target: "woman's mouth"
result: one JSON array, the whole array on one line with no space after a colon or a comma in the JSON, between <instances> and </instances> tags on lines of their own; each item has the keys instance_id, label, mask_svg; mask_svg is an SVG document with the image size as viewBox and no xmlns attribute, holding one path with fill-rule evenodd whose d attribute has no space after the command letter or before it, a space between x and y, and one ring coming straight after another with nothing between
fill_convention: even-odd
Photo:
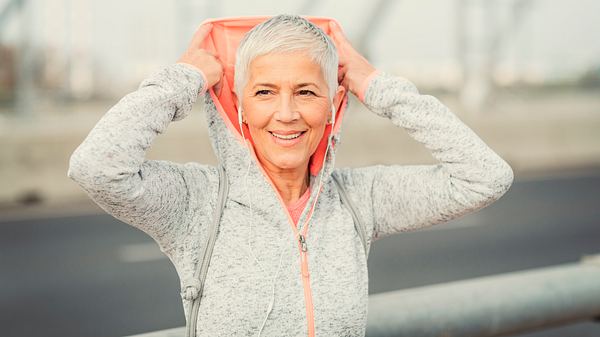
<instances>
[{"instance_id":1,"label":"woman's mouth","mask_svg":"<svg viewBox=\"0 0 600 337\"><path fill-rule=\"evenodd\" d=\"M302 141L303 137L306 132L307 131L287 132L283 132L269 131L275 143L284 146L292 146Z\"/></svg>"}]
</instances>

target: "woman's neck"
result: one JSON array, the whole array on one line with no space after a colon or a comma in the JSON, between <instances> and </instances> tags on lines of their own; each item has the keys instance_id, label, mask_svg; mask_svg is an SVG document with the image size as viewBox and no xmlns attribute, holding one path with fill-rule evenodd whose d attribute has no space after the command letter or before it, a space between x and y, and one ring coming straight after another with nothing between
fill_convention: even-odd
<instances>
[{"instance_id":1,"label":"woman's neck","mask_svg":"<svg viewBox=\"0 0 600 337\"><path fill-rule=\"evenodd\" d=\"M298 200L306 191L309 185L308 168L308 164L298 168L290 169L282 169L266 163L263 167L275 185L286 205L288 205Z\"/></svg>"}]
</instances>

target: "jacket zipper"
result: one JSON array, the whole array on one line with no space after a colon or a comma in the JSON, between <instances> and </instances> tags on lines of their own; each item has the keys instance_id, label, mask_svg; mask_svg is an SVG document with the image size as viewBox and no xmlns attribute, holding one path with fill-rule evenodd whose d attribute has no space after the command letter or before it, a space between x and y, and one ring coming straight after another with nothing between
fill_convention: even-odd
<instances>
[{"instance_id":1,"label":"jacket zipper","mask_svg":"<svg viewBox=\"0 0 600 337\"><path fill-rule=\"evenodd\" d=\"M261 165L257 165L267 180L274 189L279 200L288 218L288 221L294 232L297 236L300 253L301 271L301 275L303 283L305 301L308 337L315 337L314 316L314 311L312 297L312 293L310 285L310 276L308 266L308 249L306 241L308 226L308 222L306 222L300 233L298 230L289 213L285 204L276 189L272 181ZM257 164L259 162L253 147L248 140L244 140L245 144L250 150ZM311 209L308 216L314 211Z\"/></svg>"},{"instance_id":2,"label":"jacket zipper","mask_svg":"<svg viewBox=\"0 0 600 337\"><path fill-rule=\"evenodd\" d=\"M307 254L308 248L306 242L305 234L300 233L298 236L299 237L299 241L301 260L301 270L304 289L304 293L305 297L307 318L308 332L308 337L314 337L315 333L314 326L314 310L312 300L312 292L310 286L310 275L308 267L308 258Z\"/></svg>"}]
</instances>

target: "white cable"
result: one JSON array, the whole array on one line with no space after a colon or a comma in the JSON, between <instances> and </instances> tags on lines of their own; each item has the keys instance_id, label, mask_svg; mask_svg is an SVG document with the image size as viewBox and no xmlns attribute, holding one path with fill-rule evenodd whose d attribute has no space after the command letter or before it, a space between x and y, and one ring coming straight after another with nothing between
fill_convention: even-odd
<instances>
[{"instance_id":1,"label":"white cable","mask_svg":"<svg viewBox=\"0 0 600 337\"><path fill-rule=\"evenodd\" d=\"M280 255L280 259L278 268L276 276L273 278L272 299L269 305L269 307L266 315L262 325L259 331L258 336L259 337L270 313L272 310L274 302L275 294L275 280L276 280L279 273L281 262L282 255ZM318 198L318 195L320 191L322 185L322 181L324 168L323 168L320 175L319 182L319 188L317 194L317 196L313 202L312 208L314 213L314 207ZM326 158L330 146L330 142L331 138L329 138L328 141L328 145L327 145L324 158ZM311 218L313 213L311 213L310 216Z\"/></svg>"},{"instance_id":2,"label":"white cable","mask_svg":"<svg viewBox=\"0 0 600 337\"><path fill-rule=\"evenodd\" d=\"M264 319L261 327L258 333L259 337L273 308L275 295L275 283L279 273L284 250L284 239L282 239L281 250L278 267L276 274L273 278L272 287L272 294L267 313ZM252 219L254 216L252 204L252 198L250 195L249 200L249 204L251 213L250 220L249 232L247 238L247 243L250 253L255 261L258 265L262 272L266 274L265 270L260 263L254 253L251 245L250 240L252 233ZM251 155L252 154L248 153L248 163L245 178L244 185L245 193L248 197L248 189L247 184L250 166L251 164ZM241 114L241 110L238 110L238 120L242 137L245 143L245 138L243 130Z\"/></svg>"},{"instance_id":3,"label":"white cable","mask_svg":"<svg viewBox=\"0 0 600 337\"><path fill-rule=\"evenodd\" d=\"M273 308L275 296L275 287L276 281L278 277L282 259L283 253L283 249L280 255L279 263L276 275L273 277L272 288L272 295L267 312L267 313L260 328L258 333L258 337L260 337L262 331L271 312Z\"/></svg>"},{"instance_id":4,"label":"white cable","mask_svg":"<svg viewBox=\"0 0 600 337\"><path fill-rule=\"evenodd\" d=\"M272 280L272 294L267 311L267 313L258 332L258 337L260 336L268 318L273 309L275 296L275 284L280 270L284 249L284 239L282 239L281 250L277 271ZM266 273L264 269L254 254L251 246L250 239L252 232L252 219L254 216L252 204L252 197L249 197L249 202L251 214L250 219L250 223L247 243L250 253L261 270ZM332 104L332 115L331 130L324 156L324 164L327 160L328 149L329 150L333 133L333 128L335 120L335 108ZM251 163L251 154L248 152L248 162L244 184L245 194L248 196L247 182ZM324 165L323 163L319 179L319 187L317 191L317 196L313 202L311 209L314 209L322 184L324 169ZM243 130L242 122L241 105L238 109L238 120L244 144L246 141ZM310 217L312 217L312 213L311 211ZM249 151L246 145L247 150Z\"/></svg>"}]
</instances>

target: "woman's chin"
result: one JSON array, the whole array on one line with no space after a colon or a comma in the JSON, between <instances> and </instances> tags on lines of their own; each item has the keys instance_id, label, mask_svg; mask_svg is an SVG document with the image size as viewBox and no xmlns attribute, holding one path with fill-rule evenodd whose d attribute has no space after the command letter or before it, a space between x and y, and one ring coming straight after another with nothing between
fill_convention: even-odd
<instances>
[{"instance_id":1,"label":"woman's chin","mask_svg":"<svg viewBox=\"0 0 600 337\"><path fill-rule=\"evenodd\" d=\"M298 163L292 162L293 163L288 162L284 162L282 163L277 163L275 164L278 168L288 170L298 169L303 167L306 164L302 163Z\"/></svg>"},{"instance_id":2,"label":"woman's chin","mask_svg":"<svg viewBox=\"0 0 600 337\"><path fill-rule=\"evenodd\" d=\"M306 167L308 161L304 160L299 160L297 157L293 158L279 157L281 158L276 158L273 162L274 165L281 169L284 169L289 170L302 168Z\"/></svg>"}]
</instances>

